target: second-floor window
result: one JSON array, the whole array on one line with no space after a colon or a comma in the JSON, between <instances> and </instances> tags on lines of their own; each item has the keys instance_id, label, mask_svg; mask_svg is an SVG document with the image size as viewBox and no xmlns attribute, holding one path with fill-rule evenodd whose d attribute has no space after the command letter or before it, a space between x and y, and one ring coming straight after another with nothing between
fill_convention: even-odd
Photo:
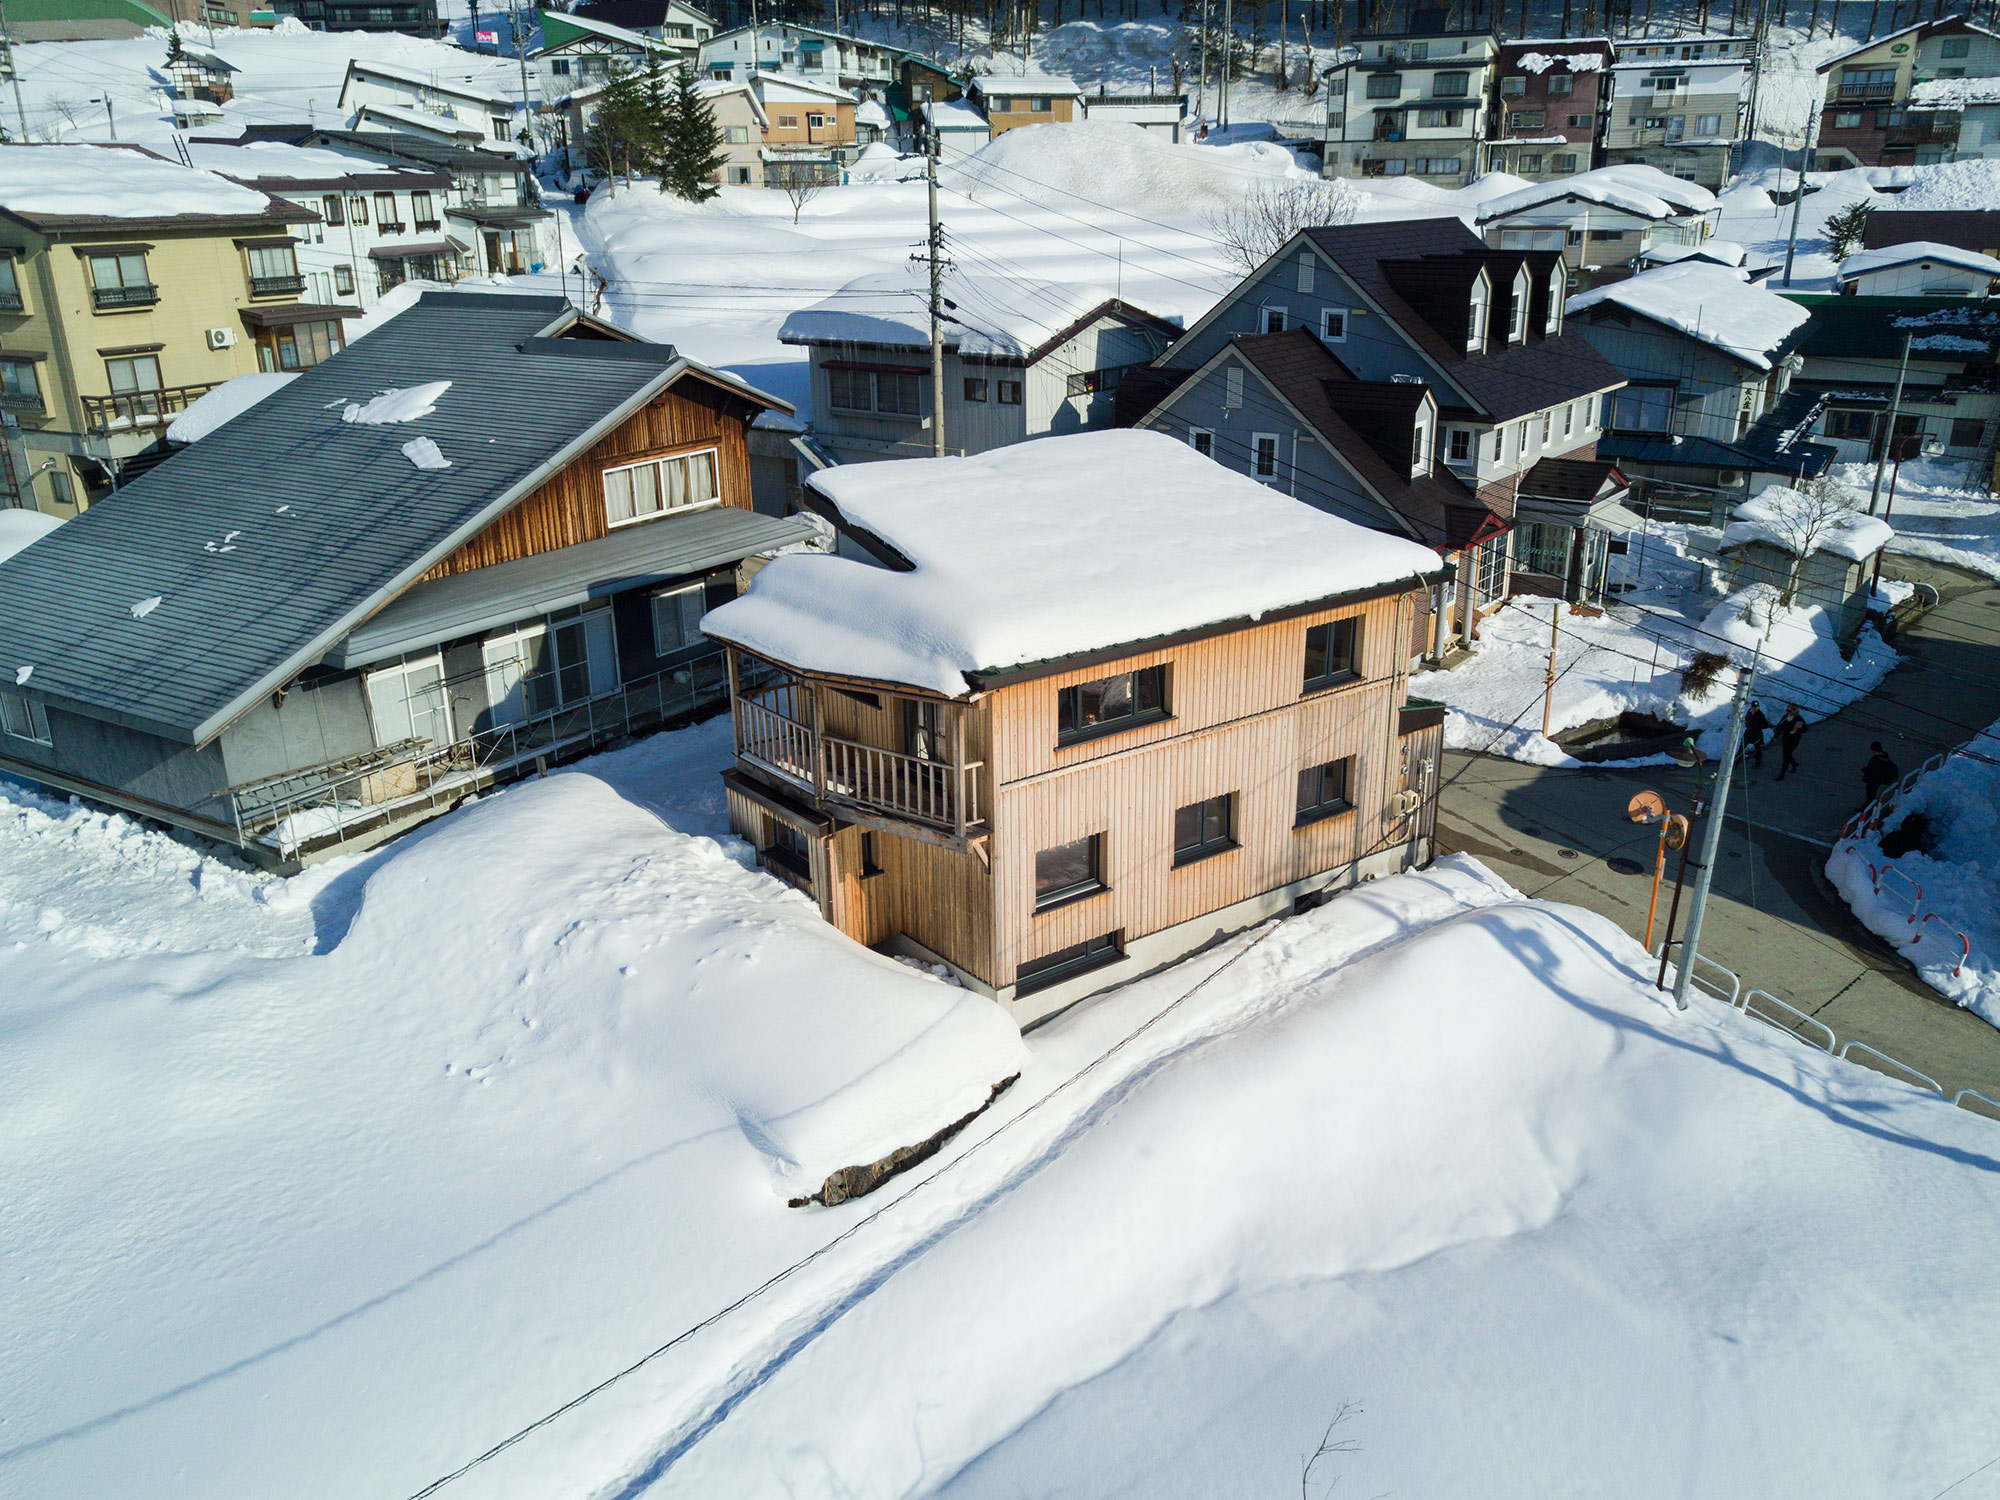
<instances>
[{"instance_id":1,"label":"second-floor window","mask_svg":"<svg viewBox=\"0 0 2000 1500\"><path fill-rule=\"evenodd\" d=\"M1509 113L1509 128L1515 130L1531 129L1538 130L1545 127L1545 111L1514 111Z\"/></svg>"},{"instance_id":2,"label":"second-floor window","mask_svg":"<svg viewBox=\"0 0 2000 1500\"><path fill-rule=\"evenodd\" d=\"M1237 847L1233 835L1233 795L1225 794L1177 809L1174 824L1174 849L1173 864L1177 867L1204 859Z\"/></svg>"},{"instance_id":3,"label":"second-floor window","mask_svg":"<svg viewBox=\"0 0 2000 1500\"><path fill-rule=\"evenodd\" d=\"M1165 665L1157 665L1059 689L1057 695L1057 744L1073 743L1167 718Z\"/></svg>"},{"instance_id":4,"label":"second-floor window","mask_svg":"<svg viewBox=\"0 0 2000 1500\"><path fill-rule=\"evenodd\" d=\"M149 305L158 301L158 293L148 277L145 254L141 252L92 255L87 258L95 305L100 308Z\"/></svg>"},{"instance_id":5,"label":"second-floor window","mask_svg":"<svg viewBox=\"0 0 2000 1500\"><path fill-rule=\"evenodd\" d=\"M1347 335L1348 310L1344 308L1326 308L1322 310L1320 337L1327 342L1344 342Z\"/></svg>"},{"instance_id":6,"label":"second-floor window","mask_svg":"<svg viewBox=\"0 0 2000 1500\"><path fill-rule=\"evenodd\" d=\"M35 361L0 358L0 400L10 407L40 409L43 403L37 368Z\"/></svg>"},{"instance_id":7,"label":"second-floor window","mask_svg":"<svg viewBox=\"0 0 2000 1500\"><path fill-rule=\"evenodd\" d=\"M1342 759L1306 768L1299 773L1295 826L1304 826L1348 810L1352 805L1349 796L1351 760Z\"/></svg>"},{"instance_id":8,"label":"second-floor window","mask_svg":"<svg viewBox=\"0 0 2000 1500\"><path fill-rule=\"evenodd\" d=\"M336 195L326 195L322 201L322 218L327 226L341 226L345 221L345 217L342 197Z\"/></svg>"},{"instance_id":9,"label":"second-floor window","mask_svg":"<svg viewBox=\"0 0 2000 1500\"><path fill-rule=\"evenodd\" d=\"M333 271L333 279L336 295L353 295L355 291L355 281L353 269L347 265L336 265Z\"/></svg>"},{"instance_id":10,"label":"second-floor window","mask_svg":"<svg viewBox=\"0 0 2000 1500\"><path fill-rule=\"evenodd\" d=\"M9 256L0 256L0 311L21 310L24 306L14 259Z\"/></svg>"},{"instance_id":11,"label":"second-floor window","mask_svg":"<svg viewBox=\"0 0 2000 1500\"><path fill-rule=\"evenodd\" d=\"M161 374L157 355L147 354L138 356L110 358L105 361L108 385L114 396L129 396L162 390Z\"/></svg>"},{"instance_id":12,"label":"second-floor window","mask_svg":"<svg viewBox=\"0 0 2000 1500\"><path fill-rule=\"evenodd\" d=\"M1254 477L1261 479L1271 479L1276 477L1278 465L1279 435L1259 433L1253 435L1252 444Z\"/></svg>"},{"instance_id":13,"label":"second-floor window","mask_svg":"<svg viewBox=\"0 0 2000 1500\"><path fill-rule=\"evenodd\" d=\"M1612 424L1616 430L1626 431L1667 432L1670 428L1673 403L1673 387L1665 385L1635 385L1622 387L1613 397Z\"/></svg>"},{"instance_id":14,"label":"second-floor window","mask_svg":"<svg viewBox=\"0 0 2000 1500\"><path fill-rule=\"evenodd\" d=\"M433 204L432 194L427 190L418 190L411 193L411 215L417 229L435 229L439 223Z\"/></svg>"},{"instance_id":15,"label":"second-floor window","mask_svg":"<svg viewBox=\"0 0 2000 1500\"><path fill-rule=\"evenodd\" d=\"M985 403L988 399L988 380L984 378L965 377L964 382L964 400L973 403Z\"/></svg>"},{"instance_id":16,"label":"second-floor window","mask_svg":"<svg viewBox=\"0 0 2000 1500\"><path fill-rule=\"evenodd\" d=\"M674 511L707 504L716 500L716 450L707 450L603 471L608 523L614 527Z\"/></svg>"},{"instance_id":17,"label":"second-floor window","mask_svg":"<svg viewBox=\"0 0 2000 1500\"><path fill-rule=\"evenodd\" d=\"M749 143L749 128L745 126L726 126L725 131L725 144L742 145Z\"/></svg>"},{"instance_id":18,"label":"second-floor window","mask_svg":"<svg viewBox=\"0 0 2000 1500\"><path fill-rule=\"evenodd\" d=\"M1473 456L1472 452L1473 434L1469 429L1461 428L1452 428L1449 433L1449 463L1456 464L1471 463Z\"/></svg>"},{"instance_id":19,"label":"second-floor window","mask_svg":"<svg viewBox=\"0 0 2000 1500\"><path fill-rule=\"evenodd\" d=\"M1367 98L1399 98L1402 90L1402 78L1400 74L1384 73L1371 76L1367 81L1365 93Z\"/></svg>"},{"instance_id":20,"label":"second-floor window","mask_svg":"<svg viewBox=\"0 0 2000 1500\"><path fill-rule=\"evenodd\" d=\"M303 284L298 272L293 248L289 245L252 247L247 251L249 264L252 293L269 295L298 290Z\"/></svg>"},{"instance_id":21,"label":"second-floor window","mask_svg":"<svg viewBox=\"0 0 2000 1500\"><path fill-rule=\"evenodd\" d=\"M1566 74L1552 76L1548 78L1546 87L1549 94L1558 96L1571 94L1573 89L1573 76Z\"/></svg>"},{"instance_id":22,"label":"second-floor window","mask_svg":"<svg viewBox=\"0 0 2000 1500\"><path fill-rule=\"evenodd\" d=\"M1440 72L1434 75L1433 91L1434 97L1466 97L1469 93L1469 74L1465 72Z\"/></svg>"},{"instance_id":23,"label":"second-floor window","mask_svg":"<svg viewBox=\"0 0 2000 1500\"><path fill-rule=\"evenodd\" d=\"M920 416L921 372L884 367L844 365L827 367L830 405L836 410L904 417Z\"/></svg>"},{"instance_id":24,"label":"second-floor window","mask_svg":"<svg viewBox=\"0 0 2000 1500\"><path fill-rule=\"evenodd\" d=\"M397 207L395 194L391 192L382 192L374 195L376 216L379 226L385 230L398 230L403 227Z\"/></svg>"},{"instance_id":25,"label":"second-floor window","mask_svg":"<svg viewBox=\"0 0 2000 1500\"><path fill-rule=\"evenodd\" d=\"M347 198L347 211L351 222L357 225L368 225L369 219L366 196L356 194Z\"/></svg>"},{"instance_id":26,"label":"second-floor window","mask_svg":"<svg viewBox=\"0 0 2000 1500\"><path fill-rule=\"evenodd\" d=\"M1352 617L1310 626L1305 634L1303 691L1311 692L1353 679L1356 675L1355 660L1357 621Z\"/></svg>"}]
</instances>

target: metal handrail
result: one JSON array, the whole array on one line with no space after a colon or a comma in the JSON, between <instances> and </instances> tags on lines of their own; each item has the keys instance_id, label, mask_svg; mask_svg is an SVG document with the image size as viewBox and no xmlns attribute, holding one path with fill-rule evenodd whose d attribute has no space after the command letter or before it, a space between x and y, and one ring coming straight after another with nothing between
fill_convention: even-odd
<instances>
[{"instance_id":1,"label":"metal handrail","mask_svg":"<svg viewBox=\"0 0 2000 1500\"><path fill-rule=\"evenodd\" d=\"M1920 1086L1936 1094L1941 1098L1945 1097L1943 1088L1927 1075L1862 1042L1851 1040L1837 1054L1841 1060L1850 1060L1849 1053L1858 1052L1865 1053L1906 1074Z\"/></svg>"},{"instance_id":2,"label":"metal handrail","mask_svg":"<svg viewBox=\"0 0 2000 1500\"><path fill-rule=\"evenodd\" d=\"M1753 988L1745 994L1739 1008L1744 1014L1799 1036L1797 1028L1783 1026L1774 1018L1762 1015L1751 1008L1752 1001L1760 998L1797 1019L1801 1024L1810 1026L1825 1034L1826 1041L1822 1050L1833 1054L1838 1044L1834 1031L1823 1022L1761 988ZM1801 1035L1800 1040L1808 1040Z\"/></svg>"},{"instance_id":3,"label":"metal handrail","mask_svg":"<svg viewBox=\"0 0 2000 1500\"><path fill-rule=\"evenodd\" d=\"M158 286L147 283L126 286L92 288L93 305L99 309L157 304L160 299Z\"/></svg>"}]
</instances>

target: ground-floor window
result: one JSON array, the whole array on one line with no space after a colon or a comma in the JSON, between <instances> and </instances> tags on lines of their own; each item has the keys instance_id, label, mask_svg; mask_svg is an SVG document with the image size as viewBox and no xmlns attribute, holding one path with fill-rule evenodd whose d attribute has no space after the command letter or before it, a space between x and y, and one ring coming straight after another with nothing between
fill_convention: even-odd
<instances>
[{"instance_id":1,"label":"ground-floor window","mask_svg":"<svg viewBox=\"0 0 2000 1500\"><path fill-rule=\"evenodd\" d=\"M492 725L515 723L614 690L618 683L616 645L610 609L601 607L569 617L554 617L486 640L481 644Z\"/></svg>"},{"instance_id":2,"label":"ground-floor window","mask_svg":"<svg viewBox=\"0 0 2000 1500\"><path fill-rule=\"evenodd\" d=\"M366 690L377 746L386 747L412 740L433 744L448 744L455 738L441 656L434 652L370 671L366 675Z\"/></svg>"},{"instance_id":3,"label":"ground-floor window","mask_svg":"<svg viewBox=\"0 0 2000 1500\"><path fill-rule=\"evenodd\" d=\"M766 861L803 881L811 880L811 839L805 831L779 818L771 817L768 821L768 841L760 852Z\"/></svg>"},{"instance_id":4,"label":"ground-floor window","mask_svg":"<svg viewBox=\"0 0 2000 1500\"><path fill-rule=\"evenodd\" d=\"M1117 961L1124 956L1119 933L1110 933L1075 944L1019 966L1016 973L1016 994L1024 995Z\"/></svg>"},{"instance_id":5,"label":"ground-floor window","mask_svg":"<svg viewBox=\"0 0 2000 1500\"><path fill-rule=\"evenodd\" d=\"M706 610L704 585L698 583L655 593L652 597L651 604L655 654L664 657L707 643L698 626Z\"/></svg>"},{"instance_id":6,"label":"ground-floor window","mask_svg":"<svg viewBox=\"0 0 2000 1500\"><path fill-rule=\"evenodd\" d=\"M53 743L45 711L38 701L25 695L0 690L0 729L9 737L47 745Z\"/></svg>"},{"instance_id":7,"label":"ground-floor window","mask_svg":"<svg viewBox=\"0 0 2000 1500\"><path fill-rule=\"evenodd\" d=\"M1036 853L1034 909L1039 912L1095 894L1107 888L1102 878L1101 835L1093 834Z\"/></svg>"},{"instance_id":8,"label":"ground-floor window","mask_svg":"<svg viewBox=\"0 0 2000 1500\"><path fill-rule=\"evenodd\" d=\"M1514 530L1514 566L1516 571L1558 578L1567 577L1571 548L1575 535L1572 529L1559 523L1536 522L1517 525Z\"/></svg>"}]
</instances>

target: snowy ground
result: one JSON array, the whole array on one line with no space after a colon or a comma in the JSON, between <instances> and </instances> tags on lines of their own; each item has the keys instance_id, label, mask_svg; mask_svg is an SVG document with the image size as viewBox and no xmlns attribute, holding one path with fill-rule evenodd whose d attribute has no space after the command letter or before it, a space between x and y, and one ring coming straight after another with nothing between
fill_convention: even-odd
<instances>
[{"instance_id":1,"label":"snowy ground","mask_svg":"<svg viewBox=\"0 0 2000 1500\"><path fill-rule=\"evenodd\" d=\"M1973 738L1897 799L1881 826L1840 841L1828 861L1826 874L1868 928L1904 950L1928 984L2000 1027L2000 722ZM1929 825L1923 846L1890 856L1882 848L1915 816Z\"/></svg>"},{"instance_id":2,"label":"snowy ground","mask_svg":"<svg viewBox=\"0 0 2000 1500\"><path fill-rule=\"evenodd\" d=\"M1851 660L1842 660L1823 610L1774 610L1764 588L1726 596L1702 587L1701 553L1713 553L1718 531L1656 522L1632 535L1626 556L1613 559L1612 583L1637 585L1614 595L1600 617L1564 612L1559 626L1550 728L1554 733L1631 711L1686 724L1708 754L1718 754L1736 680L1726 669L1704 695L1692 698L1681 683L1682 668L1699 652L1759 658L1756 694L1774 721L1781 705L1797 703L1809 721L1818 721L1872 691L1900 659L1869 626ZM1414 681L1413 692L1447 704L1446 744L1547 766L1580 764L1540 730L1548 661L1551 602L1530 598L1513 602L1483 619L1472 657L1449 670L1428 672Z\"/></svg>"},{"instance_id":3,"label":"snowy ground","mask_svg":"<svg viewBox=\"0 0 2000 1500\"><path fill-rule=\"evenodd\" d=\"M1979 485L1967 462L1917 459L1901 465L1887 519L1897 535L1888 550L1948 564L2000 579L2000 500ZM1834 470L1851 487L1865 491L1872 482L1873 466L1852 464Z\"/></svg>"},{"instance_id":4,"label":"snowy ground","mask_svg":"<svg viewBox=\"0 0 2000 1500\"><path fill-rule=\"evenodd\" d=\"M1646 984L1644 954L1600 917L1521 899L1467 860L1376 884L1077 1009L1020 1043L978 1023L992 1008L833 938L800 899L712 842L726 734L710 724L505 792L366 859L283 884L231 870L118 818L8 790L0 819L0 1263L0 1490L29 1496L407 1495L826 1246L820 1258L446 1489L445 1495L1279 1494L1342 1402L1362 1450L1339 1463L1355 1493L1515 1495L1597 1494L1605 1474L1653 1473L1664 1493L1930 1494L1987 1460L2000 1414L1999 1302L1985 1248L2000 1229L2000 1137L1993 1126L1705 1004L1680 1015ZM785 1209L776 1166L802 1135L786 1097L895 1105L1003 1066L1023 1078L932 1164L838 1210ZM933 1016L900 1041L885 1016Z\"/></svg>"}]
</instances>

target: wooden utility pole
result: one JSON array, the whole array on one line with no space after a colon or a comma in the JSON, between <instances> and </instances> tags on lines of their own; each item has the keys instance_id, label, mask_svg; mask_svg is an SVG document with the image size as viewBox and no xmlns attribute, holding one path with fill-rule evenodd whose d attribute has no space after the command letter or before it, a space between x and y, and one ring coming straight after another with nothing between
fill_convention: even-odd
<instances>
[{"instance_id":1,"label":"wooden utility pole","mask_svg":"<svg viewBox=\"0 0 2000 1500\"><path fill-rule=\"evenodd\" d=\"M1560 612L1564 601L1558 597L1552 601L1551 630L1549 652L1546 670L1544 708L1542 723L1542 735L1546 739L1550 732L1553 688L1557 678L1556 661Z\"/></svg>"},{"instance_id":2,"label":"wooden utility pole","mask_svg":"<svg viewBox=\"0 0 2000 1500\"><path fill-rule=\"evenodd\" d=\"M937 165L941 134L937 127L933 108L926 154L926 170L928 209L929 307L932 401L933 453L942 458L946 453L943 415L945 407L942 276L942 233L938 206ZM929 92L934 106L936 91L933 87Z\"/></svg>"}]
</instances>

